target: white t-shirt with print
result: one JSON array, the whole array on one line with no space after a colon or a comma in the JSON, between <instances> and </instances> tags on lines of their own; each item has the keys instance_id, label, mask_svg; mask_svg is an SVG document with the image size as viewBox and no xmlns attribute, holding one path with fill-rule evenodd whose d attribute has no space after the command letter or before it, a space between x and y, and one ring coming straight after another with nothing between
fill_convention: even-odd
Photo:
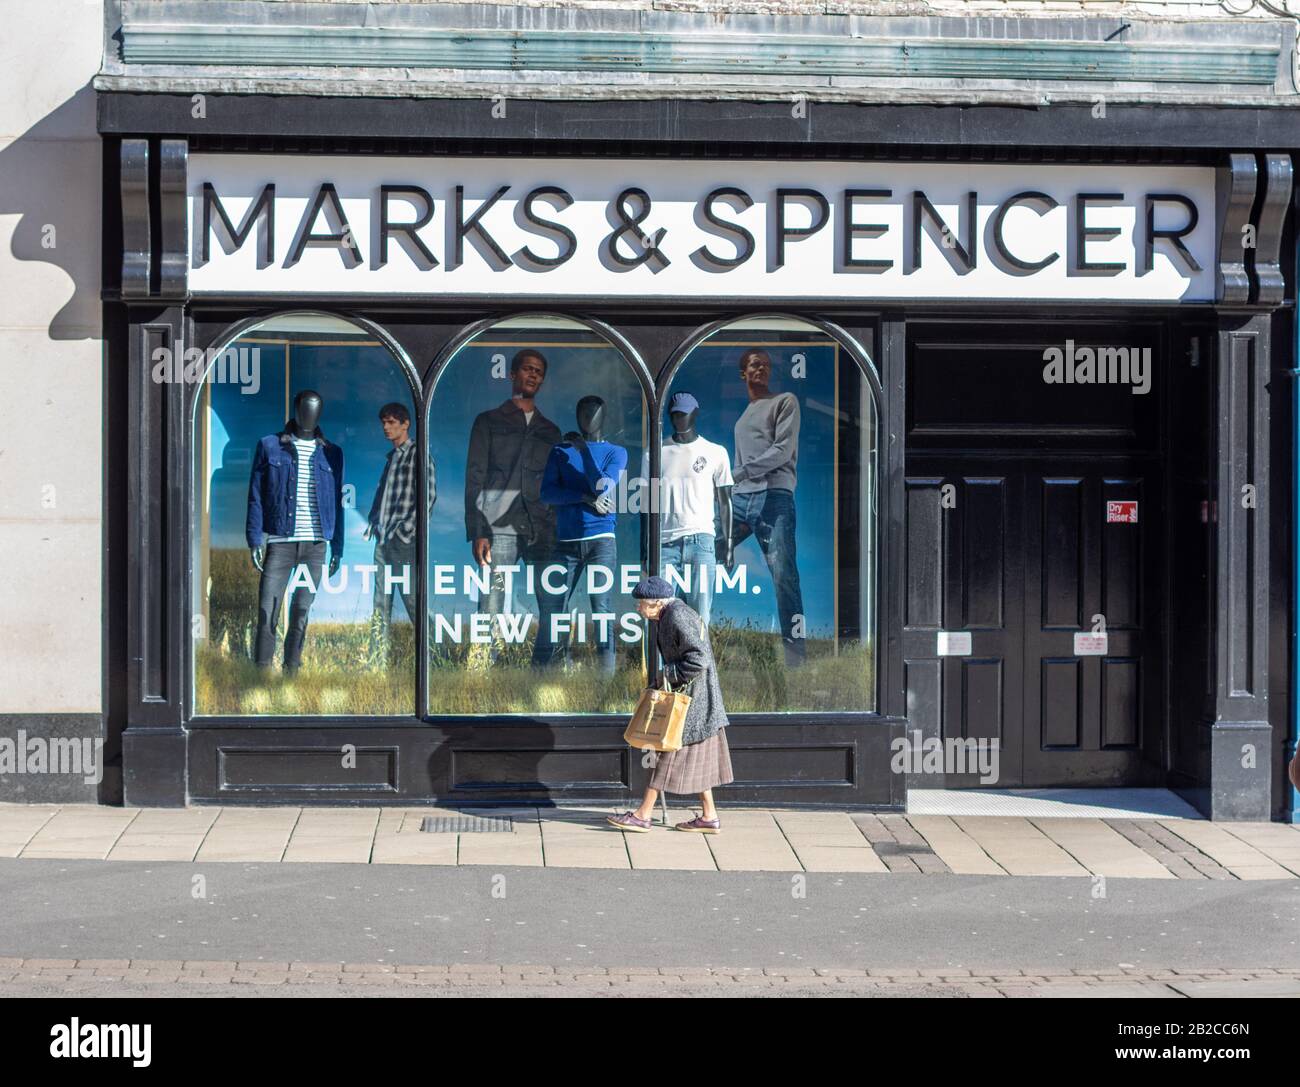
<instances>
[{"instance_id":1,"label":"white t-shirt with print","mask_svg":"<svg viewBox=\"0 0 1300 1087\"><path fill-rule=\"evenodd\" d=\"M660 488L661 540L667 542L689 535L702 534L714 535L715 530L715 487L733 485L729 452L722 446L699 437L688 443L680 443L670 438L665 440L662 447ZM649 476L648 459L644 459L642 469L642 478Z\"/></svg>"}]
</instances>

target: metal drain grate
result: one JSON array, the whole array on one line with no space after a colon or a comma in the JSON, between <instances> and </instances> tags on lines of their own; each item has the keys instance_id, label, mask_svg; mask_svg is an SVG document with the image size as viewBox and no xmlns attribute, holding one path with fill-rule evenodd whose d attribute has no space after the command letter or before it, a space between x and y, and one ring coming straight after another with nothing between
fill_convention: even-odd
<instances>
[{"instance_id":1,"label":"metal drain grate","mask_svg":"<svg viewBox=\"0 0 1300 1087\"><path fill-rule=\"evenodd\" d=\"M440 833L506 833L513 832L513 816L490 817L466 815L444 816L424 817L420 827L421 832Z\"/></svg>"}]
</instances>

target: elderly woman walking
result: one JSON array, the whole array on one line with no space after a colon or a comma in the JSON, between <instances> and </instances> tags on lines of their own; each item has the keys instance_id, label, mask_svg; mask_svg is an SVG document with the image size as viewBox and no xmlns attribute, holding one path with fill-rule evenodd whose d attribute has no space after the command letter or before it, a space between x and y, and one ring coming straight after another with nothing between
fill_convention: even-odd
<instances>
[{"instance_id":1,"label":"elderly woman walking","mask_svg":"<svg viewBox=\"0 0 1300 1087\"><path fill-rule=\"evenodd\" d=\"M692 697L683 725L683 747L673 752L659 753L655 769L639 808L608 818L608 822L624 831L647 832L651 827L651 817L660 792L700 795L702 812L695 819L675 825L678 831L717 834L721 829L711 789L734 780L725 732L727 721L716 667L706 630L698 614L674 596L672 586L662 577L651 577L640 582L632 591L641 617L657 621L657 646L664 663L664 673L673 690L683 690Z\"/></svg>"}]
</instances>

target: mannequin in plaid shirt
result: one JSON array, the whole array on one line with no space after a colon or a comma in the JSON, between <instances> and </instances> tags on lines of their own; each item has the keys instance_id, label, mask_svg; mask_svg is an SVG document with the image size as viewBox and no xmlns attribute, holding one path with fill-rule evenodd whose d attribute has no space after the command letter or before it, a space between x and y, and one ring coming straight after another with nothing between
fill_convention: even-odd
<instances>
[{"instance_id":1,"label":"mannequin in plaid shirt","mask_svg":"<svg viewBox=\"0 0 1300 1087\"><path fill-rule=\"evenodd\" d=\"M383 664L389 648L393 596L400 592L408 614L415 622L417 606L416 580L419 574L416 550L416 521L422 514L417 497L416 443L410 436L410 412L401 403L389 403L380 409L379 417L385 436L392 444L369 514L365 538L375 540L374 563L377 567L374 590L374 612L371 625L370 652L372 663ZM433 506L436 497L435 468L431 457L428 466L429 507Z\"/></svg>"}]
</instances>

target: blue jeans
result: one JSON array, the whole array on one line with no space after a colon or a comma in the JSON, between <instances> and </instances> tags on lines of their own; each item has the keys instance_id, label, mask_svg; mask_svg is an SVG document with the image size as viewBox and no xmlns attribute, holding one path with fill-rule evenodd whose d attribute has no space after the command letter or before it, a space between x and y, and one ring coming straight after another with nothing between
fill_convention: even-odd
<instances>
[{"instance_id":1,"label":"blue jeans","mask_svg":"<svg viewBox=\"0 0 1300 1087\"><path fill-rule=\"evenodd\" d=\"M532 653L532 662L535 666L550 661L553 649L549 635L550 626L549 610L559 604L541 587L542 574L547 564L537 560L534 547L521 540L517 534L506 532L494 532L491 538L492 564L492 578L489 592L480 599L480 610L493 617L493 639L490 658L495 662L499 659L501 650L497 630L497 616L503 613L506 601L504 574L497 567L518 567L513 572L512 590L514 614L518 615L524 612L523 599L526 593L527 575L529 567L533 569L535 595L538 607L538 627Z\"/></svg>"},{"instance_id":2,"label":"blue jeans","mask_svg":"<svg viewBox=\"0 0 1300 1087\"><path fill-rule=\"evenodd\" d=\"M369 659L375 666L386 666L386 655L391 649L391 619L395 596L400 595L412 623L417 623L416 589L415 585L418 569L414 539L409 544L395 537L388 541L377 541L374 550L374 563L378 568L374 575L374 605L370 628ZM386 578L385 567L390 570Z\"/></svg>"},{"instance_id":3,"label":"blue jeans","mask_svg":"<svg viewBox=\"0 0 1300 1087\"><path fill-rule=\"evenodd\" d=\"M732 498L734 542L736 546L752 534L758 542L772 576L787 667L802 664L807 656L803 633L804 613L796 553L796 517L793 491L782 488L770 488L762 491L733 493ZM800 631L795 633L795 616L799 617Z\"/></svg>"},{"instance_id":4,"label":"blue jeans","mask_svg":"<svg viewBox=\"0 0 1300 1087\"><path fill-rule=\"evenodd\" d=\"M661 567L666 578L670 567L681 579L688 579L689 589L681 588L676 580L668 579L677 588L677 595L699 614L705 626L709 624L711 609L711 599L716 563L714 534L700 533L663 542L661 548Z\"/></svg>"},{"instance_id":5,"label":"blue jeans","mask_svg":"<svg viewBox=\"0 0 1300 1087\"><path fill-rule=\"evenodd\" d=\"M592 613L612 616L611 600L612 586L617 576L617 541L612 536L586 540L558 542L551 562L545 565L564 564L565 570L563 575L564 591L560 594L548 594L542 586L538 587L539 605L546 596L546 603L539 609L548 626L551 615L572 611L574 597L581 591L587 591ZM606 677L614 675L616 666L615 619L611 618L602 626L594 623L588 628L597 645L597 658L600 672ZM534 664L548 664L566 657L569 652L570 633L566 631L559 632L553 641L543 638L540 630L537 645L546 647L534 656ZM594 567L598 569L595 576L601 583L609 579L611 588L603 591L588 591L586 585ZM546 566L538 564L539 575Z\"/></svg>"}]
</instances>

